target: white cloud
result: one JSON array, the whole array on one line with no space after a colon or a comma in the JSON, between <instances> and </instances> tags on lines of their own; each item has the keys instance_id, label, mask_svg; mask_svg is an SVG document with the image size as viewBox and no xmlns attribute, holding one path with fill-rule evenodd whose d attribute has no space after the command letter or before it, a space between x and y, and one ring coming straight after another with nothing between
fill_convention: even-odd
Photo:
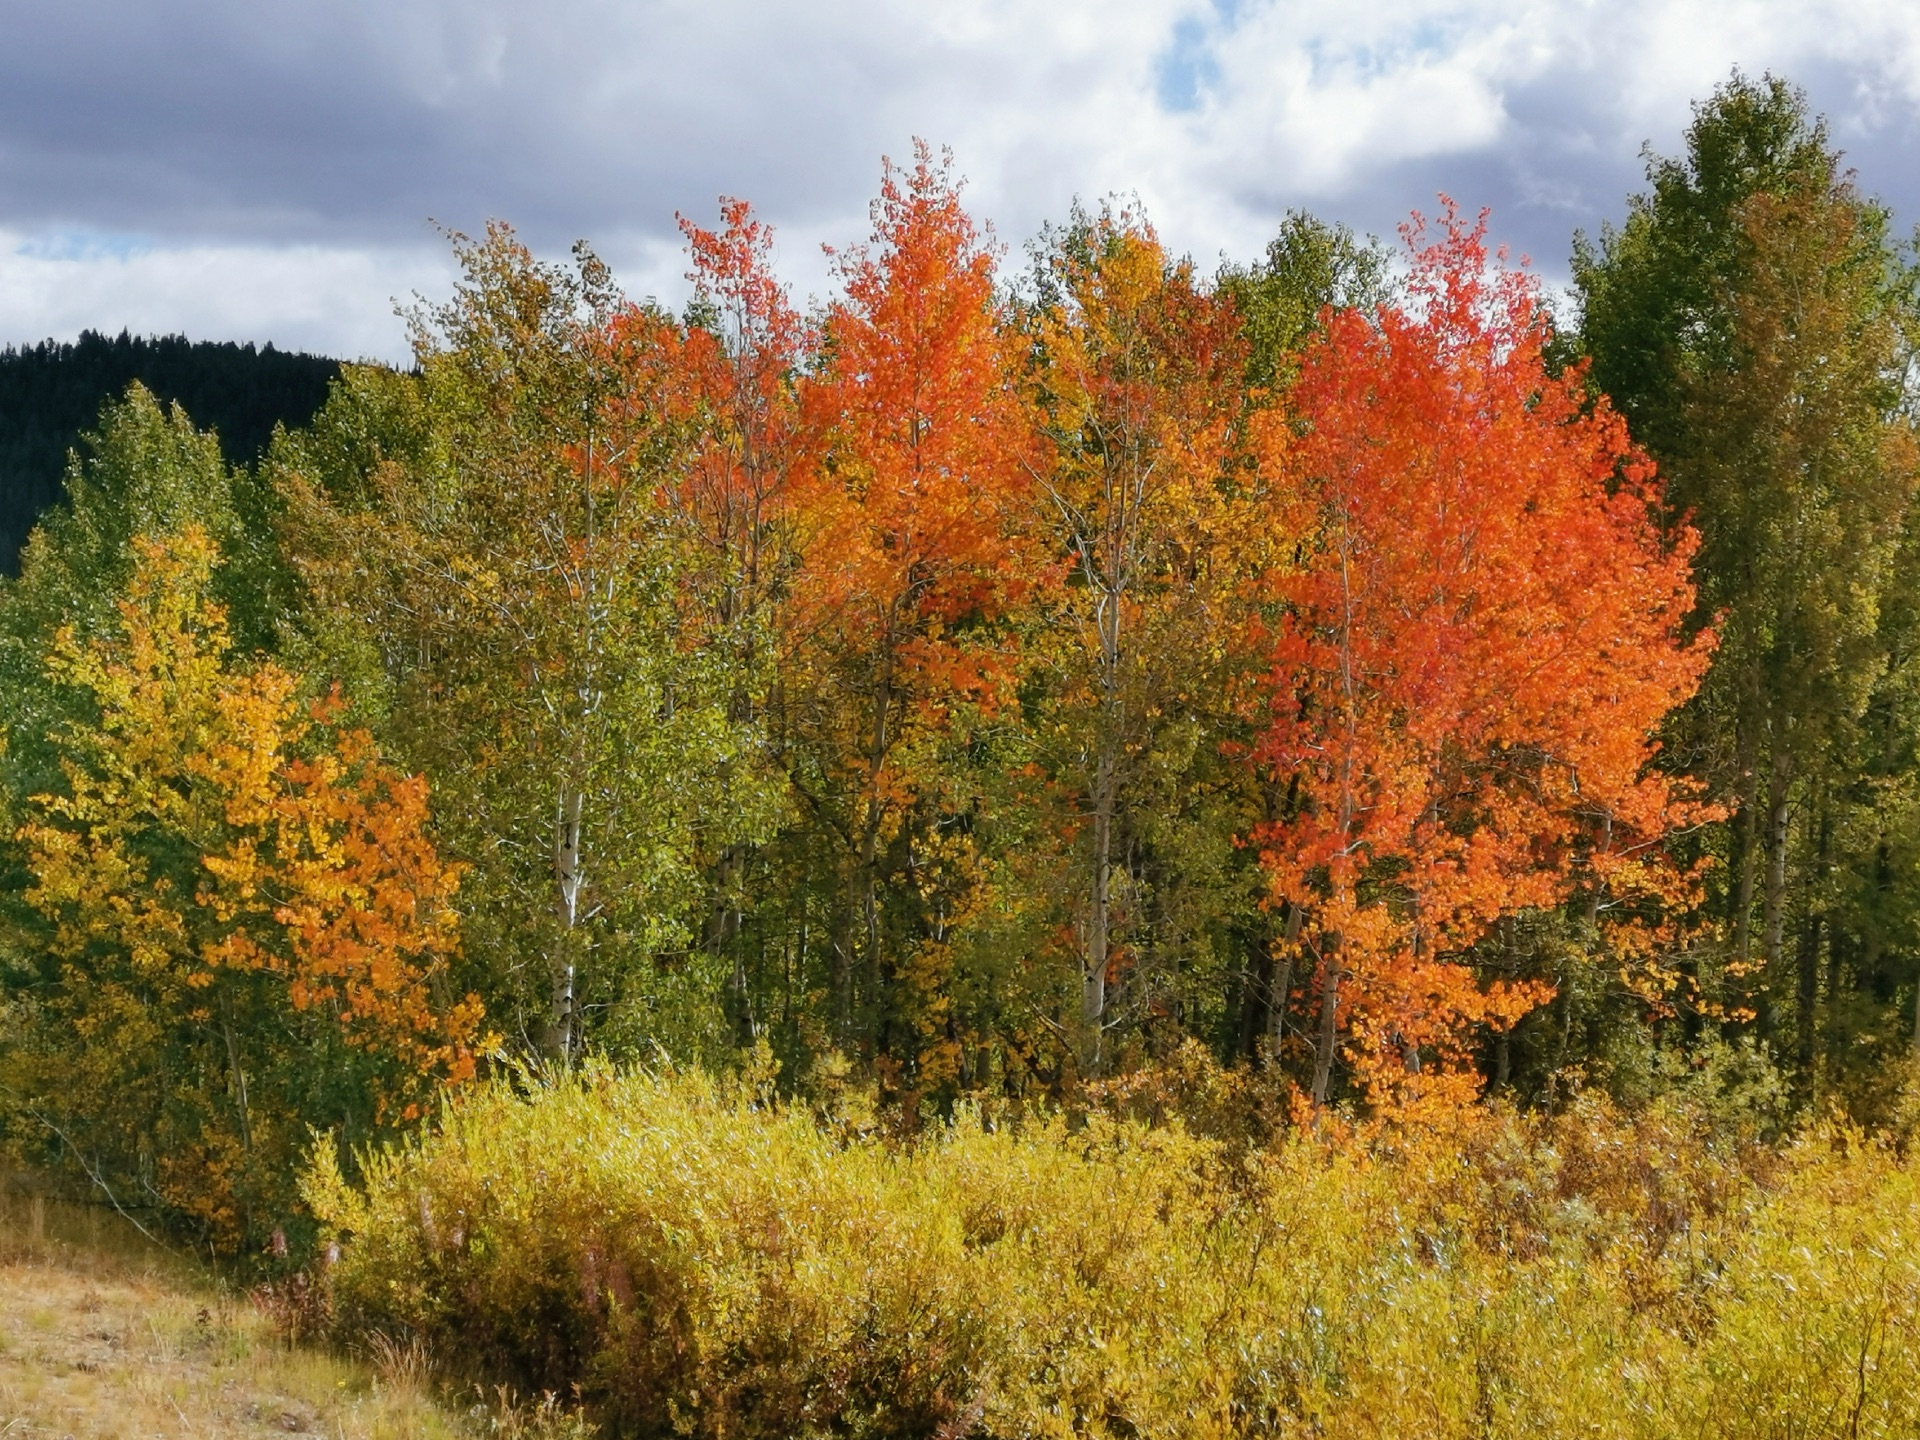
<instances>
[{"instance_id":1,"label":"white cloud","mask_svg":"<svg viewBox=\"0 0 1920 1440\"><path fill-rule=\"evenodd\" d=\"M859 240L882 152L903 159L913 134L953 146L978 211L1015 245L1078 196L1137 192L1169 241L1202 257L1257 250L1285 207L1301 204L1381 233L1439 189L1495 208L1495 230L1557 269L1571 229L1616 214L1638 178L1641 141L1674 151L1693 101L1739 65L1804 80L1871 188L1920 219L1920 181L1903 157L1920 123L1920 7L1888 0L1375 0L984 0L963 4L836 0L803 6L722 0L337 0L325 5L282 0L68 0L59 7L11 7L0 57L0 291L0 341L123 326L392 355L400 347L388 297L445 285L445 256L421 239L426 216L469 229L500 214L547 252L590 234L638 293L680 294L676 209L706 219L718 193L747 195L781 229L783 258L802 293L828 283L818 244Z\"/></svg>"},{"instance_id":2,"label":"white cloud","mask_svg":"<svg viewBox=\"0 0 1920 1440\"><path fill-rule=\"evenodd\" d=\"M390 250L218 245L139 246L109 240L58 248L0 232L0 287L9 339L20 342L73 336L83 329L141 334L185 333L194 338L243 338L285 349L398 362L408 358L405 325L395 313L395 301L409 301L414 292L435 296L449 288L451 267L439 249Z\"/></svg>"}]
</instances>

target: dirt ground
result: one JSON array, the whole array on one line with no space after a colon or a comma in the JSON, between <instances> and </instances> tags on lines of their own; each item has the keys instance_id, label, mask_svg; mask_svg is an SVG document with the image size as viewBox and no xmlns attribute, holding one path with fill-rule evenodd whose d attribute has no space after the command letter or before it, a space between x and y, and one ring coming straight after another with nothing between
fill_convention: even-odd
<instances>
[{"instance_id":1,"label":"dirt ground","mask_svg":"<svg viewBox=\"0 0 1920 1440\"><path fill-rule=\"evenodd\" d=\"M363 1440L438 1440L442 1437L533 1434L515 1415L479 1401L468 1412L435 1403L423 1355L402 1346L387 1347L366 1362L283 1341L261 1309L186 1260L147 1243L113 1213L0 1189L0 1440L186 1437L206 1440L296 1434Z\"/></svg>"}]
</instances>

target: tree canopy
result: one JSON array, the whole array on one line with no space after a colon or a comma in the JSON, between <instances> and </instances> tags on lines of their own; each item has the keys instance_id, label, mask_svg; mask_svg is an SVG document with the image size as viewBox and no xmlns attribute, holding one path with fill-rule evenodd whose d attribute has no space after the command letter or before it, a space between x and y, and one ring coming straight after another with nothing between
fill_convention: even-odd
<instances>
[{"instance_id":1,"label":"tree canopy","mask_svg":"<svg viewBox=\"0 0 1920 1440\"><path fill-rule=\"evenodd\" d=\"M906 1133L971 1107L1088 1112L1189 1086L1263 1107L1267 1125L1461 1113L1489 1089L1529 1105L1597 1084L1626 1104L1729 1045L1805 1103L1892 1114L1897 1062L1920 1038L1920 456L1913 429L1914 266L1797 91L1737 75L1698 106L1682 157L1654 158L1622 225L1575 243L1576 322L1557 329L1536 280L1447 199L1388 247L1294 213L1259 258L1211 272L1170 251L1137 204L1078 205L1011 266L943 152L883 166L867 239L833 254L833 293L803 310L775 272L772 232L741 199L682 223L692 294L683 314L629 300L591 249L546 261L501 223L455 242L453 293L413 312L414 368L348 365L267 440L137 383L106 403L0 596L6 896L0 954L0 1123L15 1147L70 1158L233 1246L286 1219L288 1158L313 1124L360 1143L395 1134L472 1077L618 1063L737 1070L854 1128Z\"/></svg>"}]
</instances>

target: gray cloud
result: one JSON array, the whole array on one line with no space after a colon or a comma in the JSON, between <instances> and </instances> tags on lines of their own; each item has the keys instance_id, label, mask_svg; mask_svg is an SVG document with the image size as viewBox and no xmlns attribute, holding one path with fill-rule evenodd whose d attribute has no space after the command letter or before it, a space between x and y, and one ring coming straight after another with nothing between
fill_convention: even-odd
<instances>
[{"instance_id":1,"label":"gray cloud","mask_svg":"<svg viewBox=\"0 0 1920 1440\"><path fill-rule=\"evenodd\" d=\"M1890 0L1801 5L1748 0L1626 0L1604 7L1551 0L1226 0L981 0L946 6L855 0L796 6L729 0L463 0L62 0L0 0L0 342L121 323L393 355L401 342L388 297L445 283L446 261L426 217L466 229L501 215L545 250L591 235L639 292L677 289L676 209L705 217L718 193L745 194L783 230L783 255L803 291L826 283L819 242L858 240L882 152L902 155L914 133L954 146L977 209L1016 244L1076 196L1137 191L1171 243L1203 257L1254 252L1287 206L1300 204L1381 234L1444 188L1466 206L1492 205L1496 234L1559 274L1572 231L1618 215L1640 176L1639 143L1677 149L1688 106L1737 65L1781 71L1806 85L1863 176L1909 220L1920 216L1920 179L1903 157L1920 123L1920 19Z\"/></svg>"}]
</instances>

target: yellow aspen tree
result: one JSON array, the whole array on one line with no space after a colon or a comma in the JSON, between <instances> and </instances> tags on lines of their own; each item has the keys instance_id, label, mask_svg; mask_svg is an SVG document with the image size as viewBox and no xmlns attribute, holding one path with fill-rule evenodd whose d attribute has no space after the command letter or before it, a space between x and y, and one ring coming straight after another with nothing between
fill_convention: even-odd
<instances>
[{"instance_id":1,"label":"yellow aspen tree","mask_svg":"<svg viewBox=\"0 0 1920 1440\"><path fill-rule=\"evenodd\" d=\"M173 538L134 540L135 567L115 623L92 637L61 629L47 664L52 677L90 699L94 718L69 724L59 737L64 786L33 798L18 833L30 879L25 899L45 921L49 973L26 1052L8 1055L9 1087L118 1203L141 1202L196 1221L213 1244L229 1249L287 1218L295 1158L314 1124L336 1126L360 1141L416 1118L440 1086L470 1078L483 1040L480 1002L436 993L458 943L457 868L439 859L428 830L425 783L383 765L366 733L336 727L337 698L305 703L301 678L271 661L235 665L224 610L207 595L218 552L203 530L191 524Z\"/></svg>"}]
</instances>

